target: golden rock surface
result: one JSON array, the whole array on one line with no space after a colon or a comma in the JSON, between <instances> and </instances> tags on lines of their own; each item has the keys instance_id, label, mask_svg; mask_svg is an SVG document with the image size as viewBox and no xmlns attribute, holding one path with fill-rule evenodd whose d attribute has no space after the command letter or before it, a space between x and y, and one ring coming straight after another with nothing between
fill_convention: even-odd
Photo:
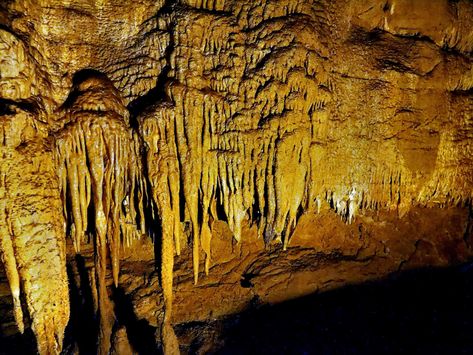
<instances>
[{"instance_id":1,"label":"golden rock surface","mask_svg":"<svg viewBox=\"0 0 473 355\"><path fill-rule=\"evenodd\" d=\"M31 324L40 354L60 353L67 323L74 324L75 297L92 299L92 312L98 320L97 351L104 354L134 348L119 314L119 291L129 295L136 317L160 329L157 335L167 353L178 353L179 345L171 324L219 316L240 311L252 300L247 283L263 302L270 303L384 275L404 267L451 264L471 258L473 175L473 2L466 0L336 0L178 0L6 0L0 6L0 250L10 291L0 293L0 297L12 297L11 310L20 331ZM156 256L160 277L154 273Z\"/></svg>"}]
</instances>

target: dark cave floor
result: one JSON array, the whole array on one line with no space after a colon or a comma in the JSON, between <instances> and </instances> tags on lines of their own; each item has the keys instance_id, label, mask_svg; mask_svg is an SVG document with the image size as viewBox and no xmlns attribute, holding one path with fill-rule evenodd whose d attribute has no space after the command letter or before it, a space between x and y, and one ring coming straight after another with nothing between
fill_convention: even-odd
<instances>
[{"instance_id":1,"label":"dark cave floor","mask_svg":"<svg viewBox=\"0 0 473 355\"><path fill-rule=\"evenodd\" d=\"M256 299L253 309L241 314L212 322L185 324L175 328L181 342L181 351L189 353L244 354L436 354L473 354L473 263L442 269L426 269L405 272L380 281L351 286L270 306L259 306Z\"/></svg>"}]
</instances>

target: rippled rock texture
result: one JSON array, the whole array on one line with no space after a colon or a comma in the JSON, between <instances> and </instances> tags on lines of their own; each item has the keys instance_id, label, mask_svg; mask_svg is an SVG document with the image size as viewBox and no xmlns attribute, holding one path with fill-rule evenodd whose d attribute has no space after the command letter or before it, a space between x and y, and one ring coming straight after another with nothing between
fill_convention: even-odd
<instances>
[{"instance_id":1,"label":"rippled rock texture","mask_svg":"<svg viewBox=\"0 0 473 355\"><path fill-rule=\"evenodd\" d=\"M0 277L1 339L14 344L20 332L32 330L40 354L86 352L119 353L163 351L170 354L179 352L179 342L172 325L235 314L255 303L274 303L412 268L449 265L467 261L472 257L473 211L473 9L472 1L422 0L310 0L161 0L5 0L0 5L0 247L3 268Z\"/></svg>"}]
</instances>

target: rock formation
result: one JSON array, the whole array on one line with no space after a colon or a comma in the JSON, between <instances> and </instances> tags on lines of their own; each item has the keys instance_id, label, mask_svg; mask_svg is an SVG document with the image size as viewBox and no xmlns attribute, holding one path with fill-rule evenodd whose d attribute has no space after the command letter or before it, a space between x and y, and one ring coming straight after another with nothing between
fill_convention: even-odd
<instances>
[{"instance_id":1,"label":"rock formation","mask_svg":"<svg viewBox=\"0 0 473 355\"><path fill-rule=\"evenodd\" d=\"M125 301L134 317L157 331L155 341L169 354L180 351L173 324L222 316L243 310L253 301L272 303L414 267L453 264L472 258L473 208L473 10L472 1L352 0L241 0L111 1L8 0L0 3L0 248L4 271L0 279L10 286L0 297L11 299L2 310L5 334L15 334L9 322L12 314L19 331L32 327L40 354L61 353L67 324L70 335L68 346L85 347L76 330L84 325L74 308L89 302L97 330L91 336L97 352L140 351L129 316L122 315Z\"/></svg>"}]
</instances>

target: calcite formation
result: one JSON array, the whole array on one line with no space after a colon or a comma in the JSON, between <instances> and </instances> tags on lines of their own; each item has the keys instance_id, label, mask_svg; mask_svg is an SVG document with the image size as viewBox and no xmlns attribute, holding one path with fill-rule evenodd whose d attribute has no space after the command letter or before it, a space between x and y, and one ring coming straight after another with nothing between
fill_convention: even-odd
<instances>
[{"instance_id":1,"label":"calcite formation","mask_svg":"<svg viewBox=\"0 0 473 355\"><path fill-rule=\"evenodd\" d=\"M119 292L127 293L137 315L160 329L157 336L166 353L177 353L180 347L171 324L196 319L199 308L206 315L218 297L230 301L214 312L220 316L240 310L248 300L247 288L254 288L258 298L271 303L328 287L384 275L405 266L443 265L471 258L473 178L473 7L472 1L286 0L178 0L174 1L86 0L9 0L0 4L0 251L13 302L11 308L19 330L31 325L40 354L61 353L73 287L90 292L77 297L93 300L93 313L97 320L97 352L108 353L113 348L133 349L132 328L124 330L119 310ZM145 264L145 275L153 272L155 255L160 277L151 277L141 285L136 284L142 269L131 265ZM220 290L206 300L198 293L207 286ZM362 263L380 257L386 260L375 267ZM81 276L77 260L84 260L87 277Z\"/></svg>"},{"instance_id":2,"label":"calcite formation","mask_svg":"<svg viewBox=\"0 0 473 355\"><path fill-rule=\"evenodd\" d=\"M140 159L138 138L129 127L127 111L110 81L98 75L90 75L83 79L79 79L70 97L70 102L66 101L60 121L64 126L54 133L57 152L56 156L63 210L66 232L68 224L76 253L80 253L82 243L88 231L94 238L95 267L97 284L91 286L97 288L97 310L100 314L101 342L103 353L108 353L113 321L110 316L110 308L106 286L107 254L110 258L114 285L118 286L120 252L123 244L128 246L145 232L143 218L144 181L141 175L142 168ZM93 208L94 224L88 222L89 208ZM137 221L140 221L140 229L136 228Z\"/></svg>"}]
</instances>

